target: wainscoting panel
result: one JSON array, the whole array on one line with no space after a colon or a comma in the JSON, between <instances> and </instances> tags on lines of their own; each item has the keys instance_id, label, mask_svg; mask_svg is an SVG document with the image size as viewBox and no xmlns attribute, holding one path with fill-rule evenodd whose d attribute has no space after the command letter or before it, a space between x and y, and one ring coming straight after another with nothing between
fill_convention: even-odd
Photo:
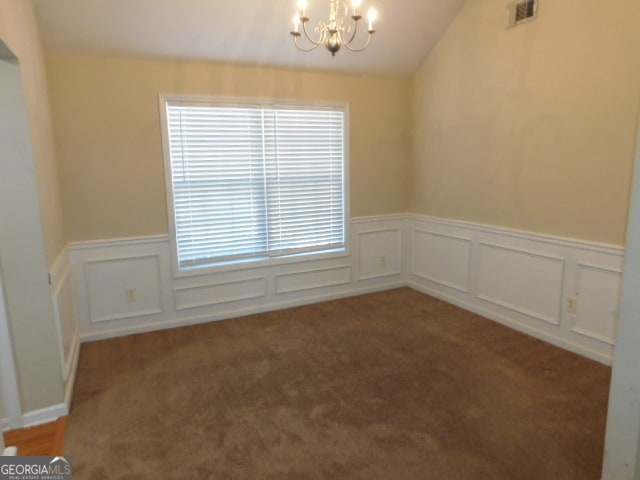
<instances>
[{"instance_id":1,"label":"wainscoting panel","mask_svg":"<svg viewBox=\"0 0 640 480\"><path fill-rule=\"evenodd\" d=\"M65 249L52 268L51 277L51 298L53 301L54 313L56 321L56 330L58 334L58 346L60 350L60 365L62 368L62 380L66 381L72 368L72 363L75 352L79 345L79 341L78 320L76 314L75 301L73 295L73 286L71 282L71 266Z\"/></svg>"},{"instance_id":2,"label":"wainscoting panel","mask_svg":"<svg viewBox=\"0 0 640 480\"><path fill-rule=\"evenodd\" d=\"M62 372L62 380L67 381L74 367L73 362L76 355L76 351L79 347L79 329L73 289L70 263L67 249L66 248L59 254L50 271L52 303L53 302Z\"/></svg>"},{"instance_id":3,"label":"wainscoting panel","mask_svg":"<svg viewBox=\"0 0 640 480\"><path fill-rule=\"evenodd\" d=\"M576 297L576 307L575 320L572 328L572 332L612 345L614 344L615 334L615 324L617 317L621 279L621 272L588 264L578 264L578 268L576 292L580 292Z\"/></svg>"},{"instance_id":4,"label":"wainscoting panel","mask_svg":"<svg viewBox=\"0 0 640 480\"><path fill-rule=\"evenodd\" d=\"M476 297L485 301L555 325L559 325L564 265L564 259L481 242L479 248L479 261L477 291Z\"/></svg>"},{"instance_id":5,"label":"wainscoting panel","mask_svg":"<svg viewBox=\"0 0 640 480\"><path fill-rule=\"evenodd\" d=\"M66 415L70 411L71 401L80 350L80 331L78 319L75 294L72 276L72 269L69 259L69 253L66 247L60 253L52 265L49 273L52 303L53 304L61 369L61 377L65 390L64 403L36 412L26 412L23 416L23 424L26 425L53 420L61 415Z\"/></svg>"},{"instance_id":6,"label":"wainscoting panel","mask_svg":"<svg viewBox=\"0 0 640 480\"><path fill-rule=\"evenodd\" d=\"M63 277L59 288L54 295L54 311L58 326L58 334L61 357L61 363L63 374L63 380L66 381L71 370L74 350L77 346L78 340L78 329L72 289L71 278L67 269L67 273Z\"/></svg>"},{"instance_id":7,"label":"wainscoting panel","mask_svg":"<svg viewBox=\"0 0 640 480\"><path fill-rule=\"evenodd\" d=\"M444 234L416 228L412 231L412 249L411 274L417 277L465 293L469 292L471 240L467 238Z\"/></svg>"},{"instance_id":8,"label":"wainscoting panel","mask_svg":"<svg viewBox=\"0 0 640 480\"><path fill-rule=\"evenodd\" d=\"M366 280L376 278L392 276L401 274L403 261L402 256L402 228L394 228L389 230L369 231L358 231L358 247L359 255L358 259L359 271L358 280Z\"/></svg>"},{"instance_id":9,"label":"wainscoting panel","mask_svg":"<svg viewBox=\"0 0 640 480\"><path fill-rule=\"evenodd\" d=\"M326 287L341 285L346 285L350 283L350 265L342 265L337 267L317 268L313 268L294 272L278 274L275 275L275 294L280 294L310 290Z\"/></svg>"},{"instance_id":10,"label":"wainscoting panel","mask_svg":"<svg viewBox=\"0 0 640 480\"><path fill-rule=\"evenodd\" d=\"M160 275L159 257L155 255L146 255L123 258L113 258L87 261L84 265L90 317L90 322L95 323L162 313L162 297L159 279Z\"/></svg>"},{"instance_id":11,"label":"wainscoting panel","mask_svg":"<svg viewBox=\"0 0 640 480\"><path fill-rule=\"evenodd\" d=\"M266 277L255 277L253 278L214 283L175 288L174 294L176 309L181 310L252 299L266 296L267 292Z\"/></svg>"}]
</instances>

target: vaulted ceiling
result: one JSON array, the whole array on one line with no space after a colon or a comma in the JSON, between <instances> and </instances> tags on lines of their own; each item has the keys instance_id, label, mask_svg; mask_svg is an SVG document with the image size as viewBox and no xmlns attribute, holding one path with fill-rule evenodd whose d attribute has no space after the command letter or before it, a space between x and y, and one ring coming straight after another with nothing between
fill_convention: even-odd
<instances>
[{"instance_id":1,"label":"vaulted ceiling","mask_svg":"<svg viewBox=\"0 0 640 480\"><path fill-rule=\"evenodd\" d=\"M291 18L296 9L294 0L34 0L36 13L42 32L45 49L51 53L127 56L226 62L407 77L416 70L447 28L466 0L362 0L363 10L373 4L380 14L375 26L377 31L369 48L363 53L339 52L334 59L326 50L319 48L310 54L295 50L289 32L292 28ZM326 20L329 8L329 0L309 0L308 15L313 26L316 20Z\"/></svg>"}]
</instances>

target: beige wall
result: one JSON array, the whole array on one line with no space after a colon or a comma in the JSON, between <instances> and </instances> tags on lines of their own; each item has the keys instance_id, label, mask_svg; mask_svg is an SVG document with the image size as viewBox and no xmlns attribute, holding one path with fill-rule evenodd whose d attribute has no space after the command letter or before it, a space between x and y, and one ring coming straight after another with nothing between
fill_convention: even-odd
<instances>
[{"instance_id":1,"label":"beige wall","mask_svg":"<svg viewBox=\"0 0 640 480\"><path fill-rule=\"evenodd\" d=\"M633 0L607 2L600 0L541 0L537 21L506 30L505 0L469 0L412 81L412 150L410 211L606 243L624 244L640 83L640 2Z\"/></svg>"},{"instance_id":2,"label":"beige wall","mask_svg":"<svg viewBox=\"0 0 640 480\"><path fill-rule=\"evenodd\" d=\"M30 0L0 0L0 37L19 59L28 114L41 213L47 262L50 267L67 242L62 215L62 210L49 103L49 99L44 57L39 33L32 5Z\"/></svg>"},{"instance_id":3,"label":"beige wall","mask_svg":"<svg viewBox=\"0 0 640 480\"><path fill-rule=\"evenodd\" d=\"M66 227L73 241L168 233L158 98L159 93L188 94L348 102L350 106L350 205L352 216L404 212L407 206L408 118L409 81L214 64L75 56L51 56L48 61L53 116L55 124L57 153L60 160Z\"/></svg>"}]
</instances>

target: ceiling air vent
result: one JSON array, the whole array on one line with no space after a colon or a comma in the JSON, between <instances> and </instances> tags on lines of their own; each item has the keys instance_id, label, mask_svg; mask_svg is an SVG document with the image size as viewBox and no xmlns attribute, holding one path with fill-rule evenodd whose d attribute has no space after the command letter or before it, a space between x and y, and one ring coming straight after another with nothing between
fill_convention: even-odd
<instances>
[{"instance_id":1,"label":"ceiling air vent","mask_svg":"<svg viewBox=\"0 0 640 480\"><path fill-rule=\"evenodd\" d=\"M538 0L524 0L509 4L508 9L508 23L507 27L512 27L519 24L532 20L536 17Z\"/></svg>"}]
</instances>

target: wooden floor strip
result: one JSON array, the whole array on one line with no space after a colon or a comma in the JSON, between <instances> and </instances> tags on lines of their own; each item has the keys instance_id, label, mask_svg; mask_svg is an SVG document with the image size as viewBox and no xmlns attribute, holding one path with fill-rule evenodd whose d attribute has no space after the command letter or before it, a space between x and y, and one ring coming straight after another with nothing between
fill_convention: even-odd
<instances>
[{"instance_id":1,"label":"wooden floor strip","mask_svg":"<svg viewBox=\"0 0 640 480\"><path fill-rule=\"evenodd\" d=\"M57 456L62 454L62 450L64 438L64 434L66 429L67 423L67 416L58 419L55 434L53 441L52 447L51 454Z\"/></svg>"},{"instance_id":2,"label":"wooden floor strip","mask_svg":"<svg viewBox=\"0 0 640 480\"><path fill-rule=\"evenodd\" d=\"M61 453L63 440L67 422L67 417L61 417L57 421L33 427L9 431L4 434L4 442L6 446L17 446L19 456L56 456Z\"/></svg>"}]
</instances>

